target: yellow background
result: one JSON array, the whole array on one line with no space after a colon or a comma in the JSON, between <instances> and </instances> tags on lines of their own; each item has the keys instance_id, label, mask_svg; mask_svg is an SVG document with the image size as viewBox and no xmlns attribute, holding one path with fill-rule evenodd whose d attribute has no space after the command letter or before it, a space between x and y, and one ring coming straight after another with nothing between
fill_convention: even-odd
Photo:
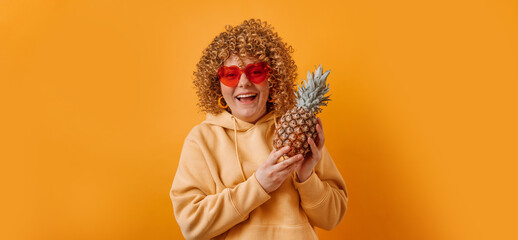
<instances>
[{"instance_id":1,"label":"yellow background","mask_svg":"<svg viewBox=\"0 0 518 240\"><path fill-rule=\"evenodd\" d=\"M182 239L168 194L184 139L190 129L206 117L196 109L196 98L192 83L192 73L203 49L228 24L235 25L251 17L268 21L284 39L294 47L300 78L319 64L332 71L329 80L333 100L321 115L328 147L347 184L350 199L346 216L337 228L330 232L319 230L320 239L517 239L517 155L518 3L511 0L420 1L410 0L374 1L370 0L338 1L130 1L0 0L0 160L0 239Z\"/></svg>"}]
</instances>

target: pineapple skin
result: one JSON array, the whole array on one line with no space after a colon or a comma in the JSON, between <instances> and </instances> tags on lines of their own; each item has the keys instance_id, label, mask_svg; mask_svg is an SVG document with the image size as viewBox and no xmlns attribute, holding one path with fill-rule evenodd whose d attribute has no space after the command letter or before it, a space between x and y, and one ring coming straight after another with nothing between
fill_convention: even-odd
<instances>
[{"instance_id":1,"label":"pineapple skin","mask_svg":"<svg viewBox=\"0 0 518 240\"><path fill-rule=\"evenodd\" d=\"M305 158L312 152L307 141L309 137L316 141L317 134L315 127L318 122L315 114L302 107L294 107L286 112L279 121L279 124L275 132L273 140L273 147L277 150L285 146L290 146L290 150L286 155L287 157L291 157L301 153Z\"/></svg>"}]
</instances>

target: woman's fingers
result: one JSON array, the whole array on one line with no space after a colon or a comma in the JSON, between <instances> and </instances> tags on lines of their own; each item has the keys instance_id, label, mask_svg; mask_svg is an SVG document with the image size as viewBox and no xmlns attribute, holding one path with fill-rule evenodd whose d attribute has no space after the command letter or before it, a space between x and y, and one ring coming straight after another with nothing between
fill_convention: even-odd
<instances>
[{"instance_id":1,"label":"woman's fingers","mask_svg":"<svg viewBox=\"0 0 518 240\"><path fill-rule=\"evenodd\" d=\"M317 125L316 128L317 132L318 142L317 144L319 149L321 149L324 145L325 140L324 136L323 131L320 125Z\"/></svg>"},{"instance_id":2,"label":"woman's fingers","mask_svg":"<svg viewBox=\"0 0 518 240\"><path fill-rule=\"evenodd\" d=\"M323 148L325 140L323 130L322 123L319 117L318 119L318 123L316 127L317 135L318 133L318 147L319 149Z\"/></svg>"},{"instance_id":3,"label":"woman's fingers","mask_svg":"<svg viewBox=\"0 0 518 240\"><path fill-rule=\"evenodd\" d=\"M322 122L320 118L317 118L317 121L320 126L321 126L321 127L323 131L323 127Z\"/></svg>"},{"instance_id":4,"label":"woman's fingers","mask_svg":"<svg viewBox=\"0 0 518 240\"><path fill-rule=\"evenodd\" d=\"M289 152L290 148L289 146L286 146L278 150L276 150L274 149L267 160L266 163L270 165L274 165L280 157Z\"/></svg>"},{"instance_id":5,"label":"woman's fingers","mask_svg":"<svg viewBox=\"0 0 518 240\"><path fill-rule=\"evenodd\" d=\"M308 142L309 143L312 153L313 154L317 153L319 150L314 141L311 137L310 139L309 137Z\"/></svg>"},{"instance_id":6,"label":"woman's fingers","mask_svg":"<svg viewBox=\"0 0 518 240\"><path fill-rule=\"evenodd\" d=\"M296 165L296 163L302 160L303 160L303 158L301 154L297 154L297 155L291 157L281 162L276 164L278 170L282 170L294 165Z\"/></svg>"},{"instance_id":7,"label":"woman's fingers","mask_svg":"<svg viewBox=\"0 0 518 240\"><path fill-rule=\"evenodd\" d=\"M292 164L285 168L280 171L280 175L281 174L286 177L289 174L295 169L299 162L295 162L297 163Z\"/></svg>"}]
</instances>

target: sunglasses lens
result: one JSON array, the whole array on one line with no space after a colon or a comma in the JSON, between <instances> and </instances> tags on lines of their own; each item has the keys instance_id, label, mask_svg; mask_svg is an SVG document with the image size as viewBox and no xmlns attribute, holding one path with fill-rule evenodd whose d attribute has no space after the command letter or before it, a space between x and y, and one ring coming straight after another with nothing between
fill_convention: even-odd
<instances>
[{"instance_id":1,"label":"sunglasses lens","mask_svg":"<svg viewBox=\"0 0 518 240\"><path fill-rule=\"evenodd\" d=\"M230 87L234 87L238 84L240 76L241 76L240 70L237 66L225 67L227 66L222 66L218 71L218 75L221 82L225 85Z\"/></svg>"},{"instance_id":2,"label":"sunglasses lens","mask_svg":"<svg viewBox=\"0 0 518 240\"><path fill-rule=\"evenodd\" d=\"M253 64L248 66L245 70L247 77L250 81L257 84L263 82L266 78L269 72L267 67L264 63L260 62L262 63Z\"/></svg>"}]
</instances>

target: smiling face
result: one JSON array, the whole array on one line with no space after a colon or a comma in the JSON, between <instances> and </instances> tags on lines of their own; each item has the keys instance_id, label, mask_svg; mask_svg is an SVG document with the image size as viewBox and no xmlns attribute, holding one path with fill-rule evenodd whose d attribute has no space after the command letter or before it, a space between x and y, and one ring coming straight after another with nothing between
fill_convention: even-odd
<instances>
[{"instance_id":1,"label":"smiling face","mask_svg":"<svg viewBox=\"0 0 518 240\"><path fill-rule=\"evenodd\" d=\"M244 73L242 73L237 86L233 87L227 86L220 82L221 91L223 96L231 111L232 115L246 122L254 123L267 113L267 107L266 105L269 93L268 79L258 84L251 82ZM244 68L249 64L256 63L259 61L254 58L246 57L239 57L235 55L231 55L224 63L224 66L237 66L240 68Z\"/></svg>"}]
</instances>

